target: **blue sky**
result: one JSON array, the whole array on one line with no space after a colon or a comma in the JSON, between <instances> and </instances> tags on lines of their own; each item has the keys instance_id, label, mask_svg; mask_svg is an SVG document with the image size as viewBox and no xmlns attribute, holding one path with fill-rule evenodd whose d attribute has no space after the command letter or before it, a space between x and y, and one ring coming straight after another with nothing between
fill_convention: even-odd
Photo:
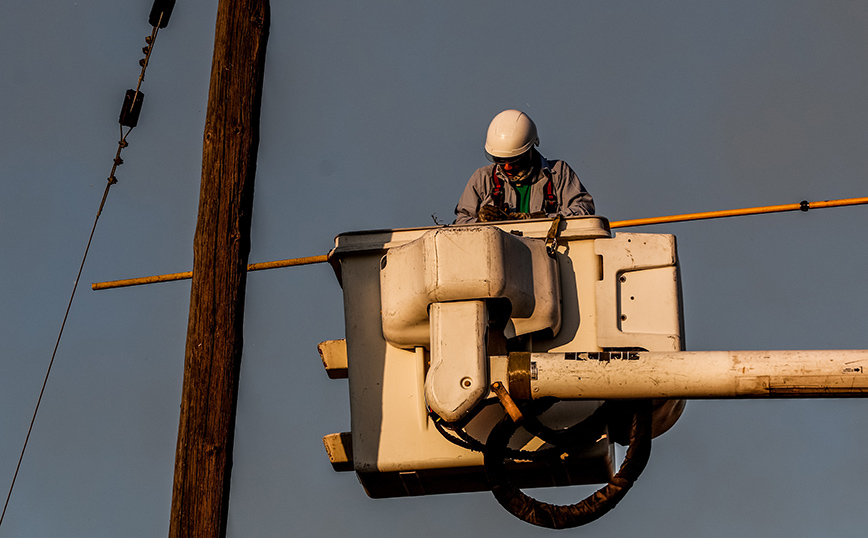
<instances>
[{"instance_id":1,"label":"blue sky","mask_svg":"<svg viewBox=\"0 0 868 538\"><path fill-rule=\"evenodd\" d=\"M539 125L542 154L568 161L594 196L599 213L612 220L865 195L868 172L868 7L862 2L473 2L325 2L272 4L250 262L326 254L338 233L352 230L422 226L451 219L456 200L473 169L485 164L482 145L489 119L504 108L524 109ZM186 281L93 293L90 282L189 270L198 200L202 140L217 2L178 1L169 26L160 32L144 85L144 106L98 228L0 537L154 536L167 533L189 296ZM8 487L117 144L117 119L124 92L135 85L151 2L47 1L0 5L0 296L0 488ZM344 337L341 290L328 266L311 266L250 274L228 536L541 536L549 533L513 519L486 493L377 501L368 499L352 474L332 472L321 443L321 436L350 427L346 382L327 379L315 349L319 341ZM868 442L864 404L859 399L761 402L691 401L677 426L655 442L649 467L617 510L578 532L585 536L861 536L868 467L861 450ZM868 208L857 207L631 229L677 235L682 272L687 348L692 349L868 349L864 235ZM572 502L585 491L544 492L554 502Z\"/></svg>"}]
</instances>

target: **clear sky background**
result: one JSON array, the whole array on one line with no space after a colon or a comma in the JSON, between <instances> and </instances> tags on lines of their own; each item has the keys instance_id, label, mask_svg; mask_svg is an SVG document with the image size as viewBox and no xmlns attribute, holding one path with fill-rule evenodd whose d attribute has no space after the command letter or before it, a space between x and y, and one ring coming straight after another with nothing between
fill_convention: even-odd
<instances>
[{"instance_id":1,"label":"clear sky background","mask_svg":"<svg viewBox=\"0 0 868 538\"><path fill-rule=\"evenodd\" d=\"M569 162L595 197L598 213L612 220L868 195L868 3L857 1L356 2L272 2L250 261L257 262L328 253L336 234L353 230L423 226L453 219L452 209L471 172L485 162L482 145L489 120L505 107L525 110L539 125L542 154ZM144 85L144 108L104 209L0 537L149 537L167 535L190 289L188 281L96 292L90 282L190 270L200 181L201 151L217 1L179 0L168 27L160 32ZM125 90L135 86L151 1L44 0L0 3L0 486L5 497L119 139L117 119ZM334 473L321 444L322 435L349 430L347 383L326 378L315 344L344 336L341 290L328 265L250 273L228 536L505 537L553 535L514 519L487 493L388 500L369 500L352 473ZM648 468L616 511L570 534L583 536L864 537L868 491L868 404L860 399L762 402L691 401L677 426L656 441ZM865 206L631 229L677 235L682 270L687 348L692 349L868 349L867 210ZM550 502L574 502L587 490L544 491Z\"/></svg>"}]
</instances>

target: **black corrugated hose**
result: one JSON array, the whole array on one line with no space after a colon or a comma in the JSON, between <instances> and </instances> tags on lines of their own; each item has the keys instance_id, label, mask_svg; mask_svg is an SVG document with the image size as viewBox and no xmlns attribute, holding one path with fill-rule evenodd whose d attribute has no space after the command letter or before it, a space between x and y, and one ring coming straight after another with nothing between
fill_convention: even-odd
<instances>
[{"instance_id":1,"label":"black corrugated hose","mask_svg":"<svg viewBox=\"0 0 868 538\"><path fill-rule=\"evenodd\" d=\"M614 404L619 408L626 405L631 406L632 416L629 438L629 447L619 470L605 486L580 502L570 505L555 505L543 502L528 496L510 482L504 462L510 458L508 446L510 440L519 427L507 414L491 431L483 449L485 469L494 496L505 509L523 521L539 526L554 529L563 529L577 527L594 521L610 511L622 499L644 469L651 452L651 418L652 404L650 400ZM575 435L570 430L556 431L546 428L530 414L526 414L521 426L547 442L556 444L561 454L576 442ZM595 413L591 418L598 419L609 413Z\"/></svg>"}]
</instances>

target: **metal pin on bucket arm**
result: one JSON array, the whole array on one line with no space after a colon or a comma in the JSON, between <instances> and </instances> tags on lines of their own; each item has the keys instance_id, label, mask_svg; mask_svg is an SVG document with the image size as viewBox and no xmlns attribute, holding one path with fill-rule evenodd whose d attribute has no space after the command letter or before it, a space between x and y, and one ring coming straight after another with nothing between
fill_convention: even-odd
<instances>
[{"instance_id":1,"label":"metal pin on bucket arm","mask_svg":"<svg viewBox=\"0 0 868 538\"><path fill-rule=\"evenodd\" d=\"M523 419L522 413L521 412L507 390L501 382L497 381L492 384L491 388L497 396L506 412L516 424L521 423Z\"/></svg>"}]
</instances>

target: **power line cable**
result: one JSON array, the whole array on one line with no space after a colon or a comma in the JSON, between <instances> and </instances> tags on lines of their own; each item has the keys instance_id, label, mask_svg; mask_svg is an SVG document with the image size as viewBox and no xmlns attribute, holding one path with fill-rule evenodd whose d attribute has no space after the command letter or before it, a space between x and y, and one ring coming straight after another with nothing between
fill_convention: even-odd
<instances>
[{"instance_id":1,"label":"power line cable","mask_svg":"<svg viewBox=\"0 0 868 538\"><path fill-rule=\"evenodd\" d=\"M0 527L4 520L11 497L41 402L71 308L97 225L111 186L118 182L115 174L118 166L122 165L121 151L128 146L126 138L137 124L144 96L140 89L159 29L166 27L176 0L155 0L149 16L149 22L152 26L152 33L144 39L147 45L142 49L145 56L139 63L141 70L135 90L127 90L119 117L120 129L120 138L110 174L97 212L88 239L61 325L25 438L0 517ZM128 128L124 134L124 127Z\"/></svg>"}]
</instances>

